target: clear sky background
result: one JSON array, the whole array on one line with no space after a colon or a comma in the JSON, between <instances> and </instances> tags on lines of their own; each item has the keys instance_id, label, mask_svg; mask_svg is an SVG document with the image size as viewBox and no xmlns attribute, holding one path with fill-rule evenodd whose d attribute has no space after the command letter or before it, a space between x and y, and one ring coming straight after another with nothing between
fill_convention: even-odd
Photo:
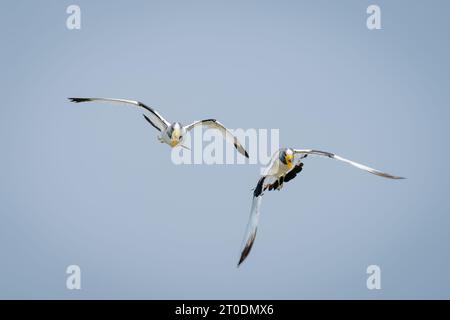
<instances>
[{"instance_id":1,"label":"clear sky background","mask_svg":"<svg viewBox=\"0 0 450 320\"><path fill-rule=\"evenodd\" d=\"M0 298L157 298L192 299L417 298L450 298L450 234L449 159L450 1L74 1L3 1L0 16L1 51L0 164ZM70 104L65 98L72 96L101 96L136 99L155 106L166 118L183 122L214 117L232 128L279 128L282 146L327 150L409 179L398 182L380 178L335 161L316 158L306 159L303 173L280 192L267 193L263 200L261 221L255 246L247 261L238 269L236 265L251 203L251 190L258 180L259 165L206 165L174 166L170 160L170 149L156 141L156 131L143 120L140 110L119 106ZM66 6L76 3L82 10L82 30L73 31L66 29ZM66 290L66 266L77 263L82 269L82 290ZM366 28L366 7L377 3L382 9L382 30L371 31ZM373 263L382 267L382 290L366 289L366 268Z\"/></svg>"}]
</instances>

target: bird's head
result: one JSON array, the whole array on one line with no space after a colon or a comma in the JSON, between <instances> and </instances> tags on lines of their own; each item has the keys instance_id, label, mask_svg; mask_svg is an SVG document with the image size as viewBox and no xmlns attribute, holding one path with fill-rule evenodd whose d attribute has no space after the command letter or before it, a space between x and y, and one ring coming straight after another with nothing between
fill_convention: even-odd
<instances>
[{"instance_id":1,"label":"bird's head","mask_svg":"<svg viewBox=\"0 0 450 320\"><path fill-rule=\"evenodd\" d=\"M169 127L168 134L171 142L170 143L172 147L174 147L178 145L182 140L184 136L184 129L182 125L180 123L176 122Z\"/></svg>"},{"instance_id":2,"label":"bird's head","mask_svg":"<svg viewBox=\"0 0 450 320\"><path fill-rule=\"evenodd\" d=\"M289 148L284 148L280 153L279 158L281 162L289 167L290 170L293 166L294 156L294 152L293 150Z\"/></svg>"}]
</instances>

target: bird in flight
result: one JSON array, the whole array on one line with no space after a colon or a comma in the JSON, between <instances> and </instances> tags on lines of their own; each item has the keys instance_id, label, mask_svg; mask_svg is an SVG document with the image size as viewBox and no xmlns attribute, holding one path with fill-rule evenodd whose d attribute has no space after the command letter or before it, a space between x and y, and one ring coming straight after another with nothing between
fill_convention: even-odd
<instances>
[{"instance_id":1,"label":"bird in flight","mask_svg":"<svg viewBox=\"0 0 450 320\"><path fill-rule=\"evenodd\" d=\"M246 259L250 252L255 241L260 213L261 200L264 191L280 190L285 183L295 178L303 169L303 163L301 160L305 158L309 155L313 155L325 157L342 161L370 173L386 178L393 179L404 179L403 177L395 176L377 170L350 160L344 158L332 153L309 149L300 149L282 148L275 152L271 159L268 166L264 170L253 192L253 198L250 215L241 249L240 259L237 267ZM297 162L294 161L297 155Z\"/></svg>"},{"instance_id":2,"label":"bird in flight","mask_svg":"<svg viewBox=\"0 0 450 320\"><path fill-rule=\"evenodd\" d=\"M249 156L245 149L234 135L225 127L221 123L214 119L208 119L196 121L183 127L181 123L177 122L170 123L161 116L157 111L141 102L132 100L107 98L67 98L72 102L76 103L87 102L102 102L113 103L128 104L143 108L148 111L148 116L143 114L144 118L156 129L161 132L157 139L162 143L166 143L172 147L180 146L186 148L183 144L186 134L191 130L199 126L204 126L208 128L219 130L224 138L232 143L238 151L238 152L248 158Z\"/></svg>"}]
</instances>

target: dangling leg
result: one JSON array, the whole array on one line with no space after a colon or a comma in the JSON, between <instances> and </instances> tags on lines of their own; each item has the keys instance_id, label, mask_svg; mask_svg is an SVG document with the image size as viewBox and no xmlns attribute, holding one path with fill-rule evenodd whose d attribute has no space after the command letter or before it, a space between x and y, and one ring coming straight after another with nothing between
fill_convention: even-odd
<instances>
[{"instance_id":1,"label":"dangling leg","mask_svg":"<svg viewBox=\"0 0 450 320\"><path fill-rule=\"evenodd\" d=\"M284 181L284 176L281 176L278 181L278 185L276 189L279 191L282 189Z\"/></svg>"}]
</instances>

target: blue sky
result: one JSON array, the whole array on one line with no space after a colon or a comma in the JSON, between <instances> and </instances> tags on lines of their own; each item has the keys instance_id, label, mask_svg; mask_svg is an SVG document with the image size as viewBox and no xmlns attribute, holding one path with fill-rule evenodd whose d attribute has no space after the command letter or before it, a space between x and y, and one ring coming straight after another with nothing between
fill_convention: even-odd
<instances>
[{"instance_id":1,"label":"blue sky","mask_svg":"<svg viewBox=\"0 0 450 320\"><path fill-rule=\"evenodd\" d=\"M82 30L67 30L66 23L68 1L6 1L0 18L1 49L0 168L0 298L157 298L223 299L394 298L449 298L450 277L445 268L450 264L449 170L448 166L450 47L447 40L450 26L448 1L282 1L277 3L270 1L77 1L82 13ZM279 129L282 146L327 150L408 179L403 181L387 181L329 159L306 159L303 172L280 192L266 194L263 200L260 228L251 256L238 270L236 265L251 203L251 190L258 180L259 165L172 165L169 148L157 142L156 133L144 120L139 109L104 105L73 105L65 99L71 96L101 96L136 99L157 107L165 117L185 123L202 118L216 118L232 128ZM67 265L78 264L82 271L82 290L69 291L65 286ZM382 30L371 31L366 28L366 8L375 2L382 11ZM381 266L382 290L366 290L366 267L372 264Z\"/></svg>"}]
</instances>

